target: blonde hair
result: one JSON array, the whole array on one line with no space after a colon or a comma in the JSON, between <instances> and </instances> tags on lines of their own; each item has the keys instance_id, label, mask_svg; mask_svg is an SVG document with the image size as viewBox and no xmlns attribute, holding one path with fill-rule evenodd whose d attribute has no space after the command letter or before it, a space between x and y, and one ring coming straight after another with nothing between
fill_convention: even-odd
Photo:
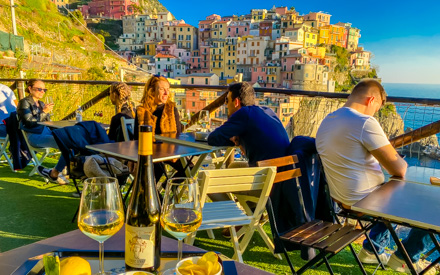
<instances>
[{"instance_id":1,"label":"blonde hair","mask_svg":"<svg viewBox=\"0 0 440 275\"><path fill-rule=\"evenodd\" d=\"M162 81L169 83L169 82L166 77L160 76L156 76L154 75L147 81L144 88L144 92L142 98L140 102L145 108L150 108L148 109L153 110L155 109L155 105L156 89L159 82ZM170 101L170 98L168 98L168 101Z\"/></svg>"},{"instance_id":2,"label":"blonde hair","mask_svg":"<svg viewBox=\"0 0 440 275\"><path fill-rule=\"evenodd\" d=\"M114 93L115 94L117 95L116 101L116 105L117 113L121 112L122 106L125 104L127 104L133 116L135 115L133 109L130 99L131 97L131 92L130 87L126 84L122 82L116 82L118 83L113 83L110 87L110 94Z\"/></svg>"}]
</instances>

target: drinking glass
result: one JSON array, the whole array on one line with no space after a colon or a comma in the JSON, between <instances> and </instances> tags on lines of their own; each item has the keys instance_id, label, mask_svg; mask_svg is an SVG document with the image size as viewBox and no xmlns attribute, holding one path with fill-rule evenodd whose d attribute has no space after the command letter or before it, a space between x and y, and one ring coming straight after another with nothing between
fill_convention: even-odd
<instances>
[{"instance_id":1,"label":"drinking glass","mask_svg":"<svg viewBox=\"0 0 440 275\"><path fill-rule=\"evenodd\" d=\"M192 178L173 178L168 181L166 188L162 207L161 220L161 224L164 229L178 240L178 263L182 257L182 240L190 234L197 230L201 224L202 220L202 215L197 180ZM162 274L175 274L175 268L164 271Z\"/></svg>"},{"instance_id":2,"label":"drinking glass","mask_svg":"<svg viewBox=\"0 0 440 275\"><path fill-rule=\"evenodd\" d=\"M46 96L45 99L45 103L48 104L54 104L53 97L51 96ZM50 115L53 115L53 109L50 113Z\"/></svg>"},{"instance_id":3,"label":"drinking glass","mask_svg":"<svg viewBox=\"0 0 440 275\"><path fill-rule=\"evenodd\" d=\"M199 122L202 126L203 129L209 128L210 122L209 111L207 110L201 110L199 113Z\"/></svg>"},{"instance_id":4,"label":"drinking glass","mask_svg":"<svg viewBox=\"0 0 440 275\"><path fill-rule=\"evenodd\" d=\"M96 274L111 274L104 271L103 255L103 243L121 229L124 223L124 210L118 182L116 178L108 177L94 177L85 180L80 203L80 207L78 217L78 227L85 235L99 242L99 272Z\"/></svg>"}]
</instances>

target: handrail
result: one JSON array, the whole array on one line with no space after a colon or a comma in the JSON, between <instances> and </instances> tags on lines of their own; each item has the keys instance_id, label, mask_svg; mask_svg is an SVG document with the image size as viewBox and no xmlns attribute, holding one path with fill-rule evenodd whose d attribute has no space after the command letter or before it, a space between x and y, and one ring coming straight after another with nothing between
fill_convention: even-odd
<instances>
[{"instance_id":1,"label":"handrail","mask_svg":"<svg viewBox=\"0 0 440 275\"><path fill-rule=\"evenodd\" d=\"M338 98L345 99L348 97L349 93L335 93L315 91L308 91L279 88L255 88L255 91L259 93L273 93L289 95L296 95L312 97ZM399 97L392 96L387 96L387 102L411 103L429 105L440 105L440 99L428 98ZM109 85L117 81L100 81L78 80L53 80L45 79L41 80L47 83L80 84ZM193 89L216 90L227 90L228 86L218 85L196 85L180 84L178 85L172 84L170 88L181 89ZM0 82L25 81L30 79L12 78L6 78L4 79L0 79ZM127 85L132 86L143 86L146 84L142 82L126 82Z\"/></svg>"}]
</instances>

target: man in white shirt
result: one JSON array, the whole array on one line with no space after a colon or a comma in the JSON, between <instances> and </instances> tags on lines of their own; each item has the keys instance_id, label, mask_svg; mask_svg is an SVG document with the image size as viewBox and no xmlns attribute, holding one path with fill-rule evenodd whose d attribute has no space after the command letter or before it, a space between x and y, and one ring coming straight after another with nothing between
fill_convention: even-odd
<instances>
[{"instance_id":1,"label":"man in white shirt","mask_svg":"<svg viewBox=\"0 0 440 275\"><path fill-rule=\"evenodd\" d=\"M4 137L7 135L6 131L6 127L3 122L4 119L8 118L11 112L16 111L17 101L14 93L8 86L1 84L0 85L0 137Z\"/></svg>"},{"instance_id":2,"label":"man in white shirt","mask_svg":"<svg viewBox=\"0 0 440 275\"><path fill-rule=\"evenodd\" d=\"M362 81L355 86L346 103L343 107L328 115L322 122L318 130L316 138L316 147L321 158L332 198L344 207L348 208L366 196L384 182L384 177L381 166L394 176L404 177L407 168L407 164L391 145L379 123L373 116L384 104L386 100L386 94L381 84L375 80L370 79ZM381 261L397 271L404 272L409 272L400 252L396 251L388 261L388 257L384 252L384 248L389 244L390 234L385 225L380 223L371 229L370 236L376 249L380 255ZM425 251L430 241L429 236L425 231L413 229L403 242L411 259L415 265L417 270L422 270L426 264L419 260L421 253ZM359 254L360 260L365 263L378 263L373 253L373 249L368 242L364 241L363 248ZM430 269L426 274L435 274L435 269Z\"/></svg>"}]
</instances>

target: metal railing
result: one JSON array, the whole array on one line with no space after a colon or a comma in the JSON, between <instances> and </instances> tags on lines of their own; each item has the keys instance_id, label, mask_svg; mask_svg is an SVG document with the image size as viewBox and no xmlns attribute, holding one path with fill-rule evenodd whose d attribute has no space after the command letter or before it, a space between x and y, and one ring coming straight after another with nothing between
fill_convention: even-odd
<instances>
[{"instance_id":1,"label":"metal railing","mask_svg":"<svg viewBox=\"0 0 440 275\"><path fill-rule=\"evenodd\" d=\"M440 99L396 97L390 96L387 100L387 104L376 116L388 136L399 150L411 158L416 158L420 160L419 166L440 167L436 159L440 159L439 138L437 134L440 130ZM290 136L303 135L314 137L321 122L327 114L339 108L344 104L348 93L336 93L268 88L255 88L257 95L257 103L273 109L285 126ZM115 109L108 98L109 87L114 81L90 81L44 80L48 90L47 95L52 97L55 103L53 120L72 119L78 106L82 106L84 120L95 120L99 122L108 123L115 113ZM224 106L227 86L197 85L171 85L173 96L179 110L186 109L192 109L186 95L186 90L196 90L204 93L209 104L202 109L210 111L212 118L225 119L227 111ZM145 82L126 82L132 88L132 100L135 106L138 105L143 93ZM1 83L8 84L14 90L18 89L19 98L24 97L23 86L27 79L0 79ZM193 112L190 125L197 122L198 112ZM289 112L282 112L283 108ZM416 131L409 131L423 127Z\"/></svg>"}]
</instances>

